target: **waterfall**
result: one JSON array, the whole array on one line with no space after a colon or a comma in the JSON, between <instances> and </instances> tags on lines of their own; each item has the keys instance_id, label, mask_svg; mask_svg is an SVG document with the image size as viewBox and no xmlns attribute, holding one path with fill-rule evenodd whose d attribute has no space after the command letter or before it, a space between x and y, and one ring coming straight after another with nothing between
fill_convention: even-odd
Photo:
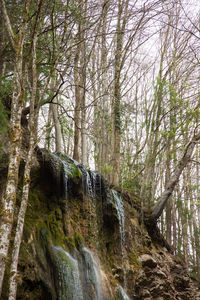
<instances>
[{"instance_id":1,"label":"waterfall","mask_svg":"<svg viewBox=\"0 0 200 300\"><path fill-rule=\"evenodd\" d=\"M100 175L94 171L92 171L88 169L81 164L74 160L65 156L60 153L54 153L56 154L51 154L53 159L53 165L52 165L55 170L56 176L57 176L63 172L63 178L64 192L67 199L68 188L68 184L69 178L78 178L82 177L82 184L84 192L92 199L94 199L97 195L97 194L101 196L101 183L102 179Z\"/></svg>"},{"instance_id":2,"label":"waterfall","mask_svg":"<svg viewBox=\"0 0 200 300\"><path fill-rule=\"evenodd\" d=\"M78 263L72 256L61 247L57 246L52 246L53 250L56 264L58 271L58 294L59 300L84 300L82 292Z\"/></svg>"},{"instance_id":3,"label":"waterfall","mask_svg":"<svg viewBox=\"0 0 200 300\"><path fill-rule=\"evenodd\" d=\"M95 198L96 194L95 187L95 178L94 174L96 173L90 171L86 169L86 178L85 182L86 188L85 186L86 192L91 198Z\"/></svg>"},{"instance_id":4,"label":"waterfall","mask_svg":"<svg viewBox=\"0 0 200 300\"><path fill-rule=\"evenodd\" d=\"M102 300L104 299L103 296L101 283L100 272L98 265L94 258L92 254L86 247L82 248L83 262L86 272L85 276L86 282L86 291L90 291L90 294L93 290L93 295L87 295L89 298L85 298L87 299L98 300ZM90 296L92 297L91 299Z\"/></svg>"},{"instance_id":5,"label":"waterfall","mask_svg":"<svg viewBox=\"0 0 200 300\"><path fill-rule=\"evenodd\" d=\"M117 217L118 217L122 259L122 268L124 272L124 288L126 291L126 282L125 261L126 257L125 244L125 224L124 205L123 200L118 192L114 190L110 190L108 186L99 174L88 169L77 162L59 153L56 153L51 156L52 158L51 171L58 187L62 190L58 190L62 197L64 193L66 201L69 191L69 184L80 184L82 179L82 185L84 193L89 196L87 209L91 210L90 216L93 216L98 204L103 208L104 195L107 195L106 199L111 204L115 206ZM52 246L53 261L56 267L57 271L55 279L57 290L58 300L104 300L106 299L102 288L100 270L98 264L92 254L86 247L79 250L75 250L72 255L59 246ZM122 287L119 287L120 299L125 300L129 299ZM89 224L98 229L96 218ZM65 203L66 207L68 202L67 200Z\"/></svg>"},{"instance_id":6,"label":"waterfall","mask_svg":"<svg viewBox=\"0 0 200 300\"><path fill-rule=\"evenodd\" d=\"M126 289L126 279L125 260L126 255L125 248L125 224L124 205L123 200L116 190L111 190L114 201L115 207L116 209L119 222L120 238L121 244L122 262L122 266L124 273L124 288Z\"/></svg>"},{"instance_id":7,"label":"waterfall","mask_svg":"<svg viewBox=\"0 0 200 300\"><path fill-rule=\"evenodd\" d=\"M124 207L123 200L120 196L117 191L113 190L111 190L113 196L115 207L117 211L117 214L119 222L120 232L121 241L121 245L122 249L124 247L125 239L125 224Z\"/></svg>"},{"instance_id":8,"label":"waterfall","mask_svg":"<svg viewBox=\"0 0 200 300\"><path fill-rule=\"evenodd\" d=\"M79 253L76 253L76 259L73 257L60 246L52 246L53 252L53 256L56 266L57 272L55 279L57 282L57 292L59 300L103 300L105 299L102 288L100 270L98 264L94 258L92 253L85 247L81 249Z\"/></svg>"},{"instance_id":9,"label":"waterfall","mask_svg":"<svg viewBox=\"0 0 200 300\"><path fill-rule=\"evenodd\" d=\"M57 174L58 172L57 176L61 175L62 176L63 184L64 192L63 190L66 199L67 199L68 189L68 183L69 177L72 177L72 164L75 165L74 161L66 157L65 157L59 153L54 153L56 154L52 154L52 157L56 166Z\"/></svg>"},{"instance_id":10,"label":"waterfall","mask_svg":"<svg viewBox=\"0 0 200 300\"><path fill-rule=\"evenodd\" d=\"M81 171L82 175L82 182L83 188L86 194L90 196L93 200L95 198L96 194L96 189L97 175L98 177L97 173L86 168L82 165L79 165L79 170Z\"/></svg>"},{"instance_id":11,"label":"waterfall","mask_svg":"<svg viewBox=\"0 0 200 300\"><path fill-rule=\"evenodd\" d=\"M67 161L62 160L63 169L64 173L64 179L63 177L64 185L65 193L65 197L67 200L68 188L68 182L69 176L73 175L72 174L72 171L70 167L69 163L65 162Z\"/></svg>"},{"instance_id":12,"label":"waterfall","mask_svg":"<svg viewBox=\"0 0 200 300\"><path fill-rule=\"evenodd\" d=\"M130 300L130 298L129 297L121 286L120 285L117 289L118 299L121 300Z\"/></svg>"}]
</instances>

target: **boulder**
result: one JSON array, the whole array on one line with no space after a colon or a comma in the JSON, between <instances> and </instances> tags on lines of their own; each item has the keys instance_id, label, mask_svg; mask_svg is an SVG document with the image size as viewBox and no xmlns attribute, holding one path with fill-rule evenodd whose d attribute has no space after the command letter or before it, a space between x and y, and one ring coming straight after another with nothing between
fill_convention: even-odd
<instances>
[{"instance_id":1,"label":"boulder","mask_svg":"<svg viewBox=\"0 0 200 300\"><path fill-rule=\"evenodd\" d=\"M142 266L144 267L148 267L152 269L153 269L157 266L157 262L156 261L151 255L147 254L143 254L143 255L139 257L139 260Z\"/></svg>"}]
</instances>

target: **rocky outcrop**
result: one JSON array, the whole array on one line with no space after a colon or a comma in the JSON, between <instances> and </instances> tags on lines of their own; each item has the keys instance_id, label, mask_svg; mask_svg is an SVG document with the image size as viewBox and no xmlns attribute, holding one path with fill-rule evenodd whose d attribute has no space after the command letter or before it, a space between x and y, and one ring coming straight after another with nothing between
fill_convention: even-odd
<instances>
[{"instance_id":1,"label":"rocky outcrop","mask_svg":"<svg viewBox=\"0 0 200 300\"><path fill-rule=\"evenodd\" d=\"M187 300L191 299L200 300L200 289L198 283L191 279L184 264L181 260L174 256L169 253L165 248L160 251L156 251L155 249L151 251L151 255L147 254L143 255L139 258L142 267L140 270L135 283L135 294L134 299L144 299L151 300L149 299L166 300L182 300L180 299Z\"/></svg>"}]
</instances>

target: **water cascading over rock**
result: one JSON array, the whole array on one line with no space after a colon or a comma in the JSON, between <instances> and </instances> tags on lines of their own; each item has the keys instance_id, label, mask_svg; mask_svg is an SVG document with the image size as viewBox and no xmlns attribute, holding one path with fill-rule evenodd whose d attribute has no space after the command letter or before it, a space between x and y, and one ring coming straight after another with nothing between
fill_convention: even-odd
<instances>
[{"instance_id":1,"label":"water cascading over rock","mask_svg":"<svg viewBox=\"0 0 200 300\"><path fill-rule=\"evenodd\" d=\"M99 268L91 252L87 248L83 247L75 260L68 252L67 256L72 258L75 265L78 266L79 276L76 272L76 276L71 276L71 278L81 278L81 283L82 289L80 289L80 284L76 284L79 287L78 292L75 288L74 294L70 297L78 297L82 300L81 296L82 297L87 300L102 300L106 299L103 293L101 282L101 278ZM99 198L102 202L102 179L100 175L86 168L82 165L68 158L66 158L59 154L53 156L53 159L55 159L57 164L61 165L60 169L62 170L63 174L64 196L67 201L68 195L68 186L70 183L70 179L74 179L75 176L82 184L83 190L90 200L89 199L91 205L92 203L94 210L96 206L96 198ZM122 269L126 269L124 265L125 253L125 224L124 207L123 200L117 191L108 189L105 192L105 197L104 201L109 203L111 200L115 209L118 220L119 226L119 232L121 245L122 265ZM129 299L122 287L119 288L120 294L122 299ZM69 273L67 277L70 277L70 274L74 274L69 267L65 269ZM126 279L125 270L124 271L124 287L126 290ZM66 280L68 278L62 275L62 280ZM61 286L65 286L64 282Z\"/></svg>"},{"instance_id":2,"label":"water cascading over rock","mask_svg":"<svg viewBox=\"0 0 200 300\"><path fill-rule=\"evenodd\" d=\"M123 252L125 240L125 222L124 207L123 200L118 193L118 192L112 189L111 191L113 196L115 207L116 208L119 222L120 234L121 240L121 244L122 252Z\"/></svg>"},{"instance_id":3,"label":"water cascading over rock","mask_svg":"<svg viewBox=\"0 0 200 300\"><path fill-rule=\"evenodd\" d=\"M100 270L97 262L94 258L93 254L88 249L84 247L81 251L82 257L82 264L84 272L84 275L83 282L85 282L85 300L94 299L98 300L102 300L106 298L103 296L103 292L101 282ZM89 295L88 293L89 290Z\"/></svg>"},{"instance_id":4,"label":"water cascading over rock","mask_svg":"<svg viewBox=\"0 0 200 300\"><path fill-rule=\"evenodd\" d=\"M69 253L59 246L52 246L53 258L56 265L55 281L57 282L58 296L59 300L105 300L106 298L103 293L101 283L100 270L98 264L90 250L84 247L79 251L74 252L75 258Z\"/></svg>"},{"instance_id":5,"label":"water cascading over rock","mask_svg":"<svg viewBox=\"0 0 200 300\"><path fill-rule=\"evenodd\" d=\"M58 274L56 274L56 279L57 283L58 293L59 300L84 300L82 290L79 271L78 264L77 260L75 259L67 252L61 247L57 246L52 246L56 268Z\"/></svg>"},{"instance_id":6,"label":"water cascading over rock","mask_svg":"<svg viewBox=\"0 0 200 300\"><path fill-rule=\"evenodd\" d=\"M112 189L111 191L113 196L115 207L116 209L119 222L120 239L121 245L122 263L122 268L124 272L124 287L126 290L126 284L127 286L126 279L125 260L126 256L125 245L125 224L124 205L123 200L121 197L118 193L118 192Z\"/></svg>"},{"instance_id":7,"label":"water cascading over rock","mask_svg":"<svg viewBox=\"0 0 200 300\"><path fill-rule=\"evenodd\" d=\"M76 161L63 155L60 153L54 153L56 154L51 154L52 159L53 159L52 163L53 167L51 167L57 169L57 176L61 175L63 181L64 189L66 192L66 196L67 198L68 187L68 183L70 178L81 178L82 186L84 191L89 197L94 199L101 191L101 182L102 180L101 175L93 171L92 171Z\"/></svg>"},{"instance_id":8,"label":"water cascading over rock","mask_svg":"<svg viewBox=\"0 0 200 300\"><path fill-rule=\"evenodd\" d=\"M118 300L130 300L130 298L129 297L121 286L120 285L117 289L117 294Z\"/></svg>"},{"instance_id":9,"label":"water cascading over rock","mask_svg":"<svg viewBox=\"0 0 200 300\"><path fill-rule=\"evenodd\" d=\"M56 267L58 276L54 279L57 283L59 300L83 300L102 300L107 299L104 294L101 284L101 278L100 269L91 251L85 247L78 245L76 249L71 252L65 251L64 248L54 243L52 249L53 261ZM70 212L69 203L71 190L74 183L77 188L77 192L82 184L82 190L85 194L85 199L83 203L85 202L86 208L89 208L89 213L94 214L96 207L96 198L101 199L101 195L102 179L100 175L86 168L82 165L58 153L56 154L48 155L48 162L47 167L53 177L53 181L56 183L55 186L60 186L59 191L60 197L63 198L62 205L67 214ZM95 217L95 227L97 227L96 221L98 217ZM55 226L50 223L50 227ZM45 163L45 155L43 160Z\"/></svg>"}]
</instances>

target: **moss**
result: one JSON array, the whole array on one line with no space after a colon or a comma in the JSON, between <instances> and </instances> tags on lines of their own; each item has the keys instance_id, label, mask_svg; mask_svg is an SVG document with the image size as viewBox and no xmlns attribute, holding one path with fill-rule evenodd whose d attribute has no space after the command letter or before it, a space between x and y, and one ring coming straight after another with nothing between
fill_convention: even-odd
<instances>
[{"instance_id":1,"label":"moss","mask_svg":"<svg viewBox=\"0 0 200 300\"><path fill-rule=\"evenodd\" d=\"M44 216L48 213L48 209L46 205L48 202L47 197L46 199L45 195L40 192L33 190L31 190L30 189L28 206L25 219L25 230L29 232L30 231L34 228L35 224L36 226L39 220L40 221L42 217L46 217Z\"/></svg>"},{"instance_id":2,"label":"moss","mask_svg":"<svg viewBox=\"0 0 200 300\"><path fill-rule=\"evenodd\" d=\"M82 175L81 171L79 169L74 163L73 161L66 156L61 154L62 153L56 153L57 156L66 162L69 167L70 171L70 175L69 173L68 176L74 179L80 179ZM57 171L59 171L58 169Z\"/></svg>"},{"instance_id":3,"label":"moss","mask_svg":"<svg viewBox=\"0 0 200 300\"><path fill-rule=\"evenodd\" d=\"M133 268L139 268L140 266L140 262L139 262L137 254L134 252L132 252L132 254L131 252L129 256L131 264L135 267Z\"/></svg>"},{"instance_id":4,"label":"moss","mask_svg":"<svg viewBox=\"0 0 200 300\"><path fill-rule=\"evenodd\" d=\"M74 211L74 215L75 219L79 222L80 216L78 211Z\"/></svg>"},{"instance_id":5,"label":"moss","mask_svg":"<svg viewBox=\"0 0 200 300\"><path fill-rule=\"evenodd\" d=\"M71 172L71 176L69 177L72 177L74 179L80 179L82 175L82 174L78 167L77 168L74 164L70 164Z\"/></svg>"},{"instance_id":6,"label":"moss","mask_svg":"<svg viewBox=\"0 0 200 300\"><path fill-rule=\"evenodd\" d=\"M62 220L62 212L60 208L57 208L55 211L55 215L57 220Z\"/></svg>"},{"instance_id":7,"label":"moss","mask_svg":"<svg viewBox=\"0 0 200 300\"><path fill-rule=\"evenodd\" d=\"M47 226L51 234L53 242L58 245L62 246L64 241L64 237L63 228L62 222L56 218L56 212L54 212L50 214L47 219Z\"/></svg>"},{"instance_id":8,"label":"moss","mask_svg":"<svg viewBox=\"0 0 200 300\"><path fill-rule=\"evenodd\" d=\"M74 236L75 244L77 249L79 250L84 247L83 237L76 231L75 230Z\"/></svg>"},{"instance_id":9,"label":"moss","mask_svg":"<svg viewBox=\"0 0 200 300\"><path fill-rule=\"evenodd\" d=\"M64 243L66 246L69 252L72 252L75 248L76 247L75 244L75 240L71 237L65 237L64 239Z\"/></svg>"},{"instance_id":10,"label":"moss","mask_svg":"<svg viewBox=\"0 0 200 300\"><path fill-rule=\"evenodd\" d=\"M46 224L45 223L44 221L40 221L37 226L37 240L45 241L49 240L47 239L51 237L49 236L51 236Z\"/></svg>"},{"instance_id":11,"label":"moss","mask_svg":"<svg viewBox=\"0 0 200 300\"><path fill-rule=\"evenodd\" d=\"M75 228L76 225L73 219L71 217L69 221L73 228Z\"/></svg>"},{"instance_id":12,"label":"moss","mask_svg":"<svg viewBox=\"0 0 200 300\"><path fill-rule=\"evenodd\" d=\"M56 250L56 255L58 260L59 258L59 261L64 262L73 270L74 270L74 266L68 257L64 252L60 250Z\"/></svg>"},{"instance_id":13,"label":"moss","mask_svg":"<svg viewBox=\"0 0 200 300\"><path fill-rule=\"evenodd\" d=\"M191 278L197 281L199 281L198 275L192 271L192 272L189 273L190 277Z\"/></svg>"}]
</instances>

